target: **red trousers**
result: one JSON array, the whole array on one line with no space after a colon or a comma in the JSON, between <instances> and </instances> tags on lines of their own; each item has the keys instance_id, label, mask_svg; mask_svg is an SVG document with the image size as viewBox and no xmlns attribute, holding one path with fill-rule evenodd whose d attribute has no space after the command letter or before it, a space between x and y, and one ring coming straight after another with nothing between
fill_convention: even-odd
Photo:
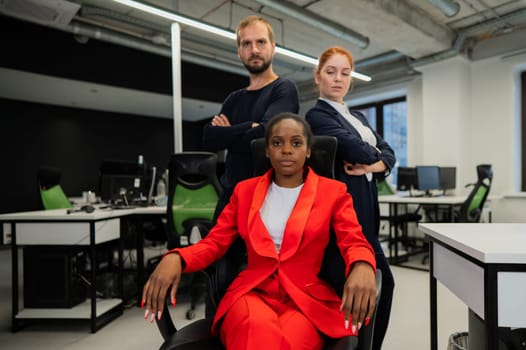
<instances>
[{"instance_id":1,"label":"red trousers","mask_svg":"<svg viewBox=\"0 0 526 350\"><path fill-rule=\"evenodd\" d=\"M253 291L238 300L226 314L220 327L220 338L227 350L255 350L259 349L278 350L320 350L324 343L324 337L304 315L299 311L294 303L288 297L279 299L272 297L265 293Z\"/></svg>"}]
</instances>

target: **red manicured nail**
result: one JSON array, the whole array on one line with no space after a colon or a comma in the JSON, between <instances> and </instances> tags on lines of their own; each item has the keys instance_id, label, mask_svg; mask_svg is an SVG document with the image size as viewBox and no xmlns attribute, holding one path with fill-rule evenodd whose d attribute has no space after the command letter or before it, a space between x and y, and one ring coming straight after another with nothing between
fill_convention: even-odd
<instances>
[{"instance_id":1,"label":"red manicured nail","mask_svg":"<svg viewBox=\"0 0 526 350\"><path fill-rule=\"evenodd\" d=\"M141 308L144 308L145 304L145 300L143 298L141 301Z\"/></svg>"},{"instance_id":2,"label":"red manicured nail","mask_svg":"<svg viewBox=\"0 0 526 350\"><path fill-rule=\"evenodd\" d=\"M368 326L371 320L371 318L370 317L366 317L365 322L365 326Z\"/></svg>"},{"instance_id":3,"label":"red manicured nail","mask_svg":"<svg viewBox=\"0 0 526 350\"><path fill-rule=\"evenodd\" d=\"M176 306L176 298L173 298L171 301L172 304L175 309Z\"/></svg>"}]
</instances>

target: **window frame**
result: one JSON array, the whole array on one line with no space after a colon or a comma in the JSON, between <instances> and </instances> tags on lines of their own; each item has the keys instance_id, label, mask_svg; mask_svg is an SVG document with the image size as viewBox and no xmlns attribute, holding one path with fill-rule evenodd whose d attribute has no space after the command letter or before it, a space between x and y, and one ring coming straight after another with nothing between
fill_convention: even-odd
<instances>
[{"instance_id":1,"label":"window frame","mask_svg":"<svg viewBox=\"0 0 526 350\"><path fill-rule=\"evenodd\" d=\"M359 105L354 105L349 107L350 110L355 110L366 109L374 107L376 110L376 132L383 137L384 137L383 106L386 105L401 102L407 102L407 96L402 96L400 97L394 98L378 101L373 102Z\"/></svg>"}]
</instances>

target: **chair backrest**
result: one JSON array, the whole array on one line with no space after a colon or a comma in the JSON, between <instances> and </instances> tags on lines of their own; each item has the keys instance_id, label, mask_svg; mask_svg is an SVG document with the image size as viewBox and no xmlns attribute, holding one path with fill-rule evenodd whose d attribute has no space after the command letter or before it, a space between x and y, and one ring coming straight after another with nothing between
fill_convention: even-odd
<instances>
[{"instance_id":1,"label":"chair backrest","mask_svg":"<svg viewBox=\"0 0 526 350\"><path fill-rule=\"evenodd\" d=\"M58 168L46 166L41 166L38 171L38 185L40 196L45 210L65 208L71 208L72 206L60 185L61 172Z\"/></svg>"},{"instance_id":2,"label":"chair backrest","mask_svg":"<svg viewBox=\"0 0 526 350\"><path fill-rule=\"evenodd\" d=\"M327 136L317 135L312 138L311 154L310 158L306 162L317 174L325 177L334 178L334 166L337 144L337 139L332 136ZM266 147L264 138L260 138L251 141L251 149L255 176L261 175L267 171L271 166L269 159L266 157L265 148Z\"/></svg>"},{"instance_id":3,"label":"chair backrest","mask_svg":"<svg viewBox=\"0 0 526 350\"><path fill-rule=\"evenodd\" d=\"M60 185L56 185L46 190L40 190L41 197L44 209L48 210L52 209L71 208L72 205L63 191Z\"/></svg>"},{"instance_id":4,"label":"chair backrest","mask_svg":"<svg viewBox=\"0 0 526 350\"><path fill-rule=\"evenodd\" d=\"M479 222L481 217L482 210L490 190L493 177L493 173L491 165L485 164L477 165L477 173L478 179L466 200L461 206L458 217L456 219L457 222Z\"/></svg>"},{"instance_id":5,"label":"chair backrest","mask_svg":"<svg viewBox=\"0 0 526 350\"><path fill-rule=\"evenodd\" d=\"M169 239L169 248L178 246L179 236L185 231L184 222L190 219L199 219L212 220L216 205L222 190L217 177L216 171L217 155L209 152L182 152L171 155L169 162L168 169L169 170L167 212Z\"/></svg>"}]
</instances>

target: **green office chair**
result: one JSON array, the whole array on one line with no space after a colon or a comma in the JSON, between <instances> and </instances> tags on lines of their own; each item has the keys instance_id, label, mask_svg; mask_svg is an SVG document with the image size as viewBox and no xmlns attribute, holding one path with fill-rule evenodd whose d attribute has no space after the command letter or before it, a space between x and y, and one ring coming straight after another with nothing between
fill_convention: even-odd
<instances>
[{"instance_id":1,"label":"green office chair","mask_svg":"<svg viewBox=\"0 0 526 350\"><path fill-rule=\"evenodd\" d=\"M218 337L213 337L210 333L212 321L211 317L198 320L178 330L174 325L168 311L171 307L166 307L161 319L156 321L164 341L160 350L219 350L224 349L220 342ZM226 288L239 272L238 257L228 252L216 265L213 270L208 270L209 285L208 292L209 296L212 300L211 307L217 305ZM333 167L337 143L336 138L329 136L314 136L311 155L308 164L320 175L333 178ZM337 292L341 294L345 280L344 274L345 268L344 264L335 241L334 235L331 235L331 239L326 249L320 276L330 282ZM363 326L359 333L359 337L348 337L330 340L323 350L371 350L375 317L375 313L368 326ZM255 175L259 175L269 169L270 163L265 154L265 143L263 138L252 141L251 147ZM376 280L377 286L377 304L381 293L381 271L377 270Z\"/></svg>"},{"instance_id":2,"label":"green office chair","mask_svg":"<svg viewBox=\"0 0 526 350\"><path fill-rule=\"evenodd\" d=\"M467 223L472 222L480 222L482 211L491 187L493 176L492 166L488 164L481 164L476 166L478 181L474 184L469 184L466 186L473 186L473 188L466 200L460 207L459 211L455 213L454 221Z\"/></svg>"},{"instance_id":3,"label":"green office chair","mask_svg":"<svg viewBox=\"0 0 526 350\"><path fill-rule=\"evenodd\" d=\"M493 177L492 165L488 164L481 164L476 166L477 174L477 183L465 185L466 187L473 186L472 190L464 202L459 209L453 212L453 221L460 223L475 223L480 222L482 211L490 190ZM429 255L425 255L422 260L423 264L427 262Z\"/></svg>"},{"instance_id":4,"label":"green office chair","mask_svg":"<svg viewBox=\"0 0 526 350\"><path fill-rule=\"evenodd\" d=\"M169 183L167 209L168 243L168 249L194 244L208 233L213 224L213 218L218 199L222 192L216 171L217 155L209 152L184 152L173 154L170 158L168 167L169 173L168 185ZM187 319L193 319L195 315L195 308L202 291L206 288L203 273L199 272L190 276L191 305L186 314Z\"/></svg>"},{"instance_id":5,"label":"green office chair","mask_svg":"<svg viewBox=\"0 0 526 350\"><path fill-rule=\"evenodd\" d=\"M57 168L46 166L41 166L38 171L38 178L39 190L44 209L48 210L52 209L71 208L72 206L60 185L61 170Z\"/></svg>"},{"instance_id":6,"label":"green office chair","mask_svg":"<svg viewBox=\"0 0 526 350\"><path fill-rule=\"evenodd\" d=\"M185 246L193 242L188 231L191 222L201 223L212 220L217 202L222 190L216 175L217 154L208 152L182 152L171 156L168 167L169 171L169 185L167 209L169 230L169 248Z\"/></svg>"}]
</instances>

